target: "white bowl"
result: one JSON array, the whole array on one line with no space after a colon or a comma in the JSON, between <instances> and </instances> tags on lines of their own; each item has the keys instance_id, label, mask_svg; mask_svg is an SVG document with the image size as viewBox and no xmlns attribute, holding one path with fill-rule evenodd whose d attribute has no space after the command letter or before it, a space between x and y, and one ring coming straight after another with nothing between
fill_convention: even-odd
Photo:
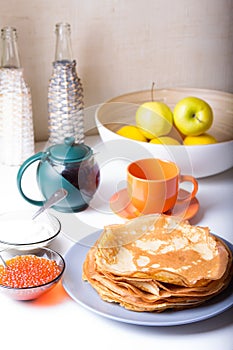
<instances>
[{"instance_id":1,"label":"white bowl","mask_svg":"<svg viewBox=\"0 0 233 350\"><path fill-rule=\"evenodd\" d=\"M182 174L191 174L197 178L201 178L220 173L232 167L233 163L233 94L213 90L197 89L179 88L177 89L170 89L156 90L154 100L164 102L173 110L177 102L183 98L189 96L193 96L201 98L208 102L213 109L214 117L214 122L208 132L214 136L219 142L215 144L190 146L178 145L159 145L136 141L118 135L116 131L124 125L135 125L135 113L138 106L144 102L151 100L151 90L135 92L119 96L105 102L96 110L95 121L102 140L109 148L113 148L113 144L117 143L117 157L121 154L130 160L134 160L153 156L157 158L175 161L180 168ZM173 133L178 133L174 128Z\"/></svg>"},{"instance_id":2,"label":"white bowl","mask_svg":"<svg viewBox=\"0 0 233 350\"><path fill-rule=\"evenodd\" d=\"M58 218L46 211L33 220L32 221L32 216L35 212L35 208L34 210L16 211L1 213L0 216L0 246L10 247L23 248L41 247L49 245L59 234L61 230L61 224Z\"/></svg>"}]
</instances>

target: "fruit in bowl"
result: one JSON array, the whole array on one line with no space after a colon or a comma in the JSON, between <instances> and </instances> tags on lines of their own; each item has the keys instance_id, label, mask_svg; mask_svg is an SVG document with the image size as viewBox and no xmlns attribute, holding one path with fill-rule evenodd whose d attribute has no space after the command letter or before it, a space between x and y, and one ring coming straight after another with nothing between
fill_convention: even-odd
<instances>
[{"instance_id":1,"label":"fruit in bowl","mask_svg":"<svg viewBox=\"0 0 233 350\"><path fill-rule=\"evenodd\" d=\"M173 112L174 118L174 123L179 131L184 135L198 136L202 134L208 130L211 126L213 122L213 113L212 109L208 103L202 99L195 97L186 97L180 100L176 105Z\"/></svg>"},{"instance_id":2,"label":"fruit in bowl","mask_svg":"<svg viewBox=\"0 0 233 350\"><path fill-rule=\"evenodd\" d=\"M122 127L117 131L117 134L122 136L125 137L135 140L145 142L147 142L147 140L146 138L141 131L137 126L130 125L126 125Z\"/></svg>"},{"instance_id":3,"label":"fruit in bowl","mask_svg":"<svg viewBox=\"0 0 233 350\"><path fill-rule=\"evenodd\" d=\"M213 136L206 133L196 136L186 136L183 141L183 144L186 145L201 145L212 144L217 143L217 141Z\"/></svg>"},{"instance_id":4,"label":"fruit in bowl","mask_svg":"<svg viewBox=\"0 0 233 350\"><path fill-rule=\"evenodd\" d=\"M162 136L160 137L151 139L149 142L153 144L157 144L170 145L180 145L181 143L176 139L172 137L168 136Z\"/></svg>"},{"instance_id":5,"label":"fruit in bowl","mask_svg":"<svg viewBox=\"0 0 233 350\"><path fill-rule=\"evenodd\" d=\"M168 106L164 102L151 101L143 103L137 110L135 118L137 127L141 130L142 134L148 139L152 139L160 136L167 135L171 131L173 123L173 116L172 112Z\"/></svg>"},{"instance_id":6,"label":"fruit in bowl","mask_svg":"<svg viewBox=\"0 0 233 350\"><path fill-rule=\"evenodd\" d=\"M218 141L211 135L205 133L211 126L213 122L213 112L211 107L205 100L195 97L184 97L175 105L174 112L164 103L155 101L146 102L139 106L135 115L136 126L132 125L124 126L119 129L117 133L122 136L140 141L168 145L179 145L184 143L185 145L212 144ZM171 137L169 133L175 130L176 130L176 137Z\"/></svg>"},{"instance_id":7,"label":"fruit in bowl","mask_svg":"<svg viewBox=\"0 0 233 350\"><path fill-rule=\"evenodd\" d=\"M189 173L198 178L209 176L225 171L233 166L233 160L232 156L233 148L233 94L220 91L203 89L176 88L176 89L157 89L154 101L163 102L173 111L177 103L188 96L195 96L207 102L212 108L214 117L212 124L207 133L216 139L217 143L203 144L193 144L185 145L183 142L186 136L181 133L174 124L169 134L161 136L171 137L177 140L181 144L161 144L150 142L141 142L123 137L116 132L125 125L132 125L136 126L135 116L137 110L143 103L151 100L151 90L147 90L134 92L115 97L102 104L96 109L95 118L97 128L105 147L109 144L112 148L111 142L116 142L117 156L121 154L125 158L130 157L134 160L141 158L143 149L145 151L143 157L151 156L176 162L182 173Z\"/></svg>"}]
</instances>

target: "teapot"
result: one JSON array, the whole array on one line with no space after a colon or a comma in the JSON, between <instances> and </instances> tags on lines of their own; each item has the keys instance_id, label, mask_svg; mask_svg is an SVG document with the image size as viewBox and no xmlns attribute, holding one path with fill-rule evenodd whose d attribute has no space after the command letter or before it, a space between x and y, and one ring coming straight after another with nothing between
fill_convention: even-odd
<instances>
[{"instance_id":1,"label":"teapot","mask_svg":"<svg viewBox=\"0 0 233 350\"><path fill-rule=\"evenodd\" d=\"M85 210L88 206L96 191L99 185L100 177L99 167L95 159L92 148L84 144L76 144L73 137L66 137L63 144L58 144L50 146L45 152L38 152L26 160L24 162L19 168L17 176L17 182L18 190L25 200L34 205L43 206L44 202L43 200L36 200L28 197L23 190L22 185L22 179L25 171L30 165L36 161L40 161L37 167L36 176L37 182L40 190L46 201L56 191L61 188L65 189L68 193L67 196L58 203L53 206L54 209L63 212L77 212Z\"/></svg>"}]
</instances>

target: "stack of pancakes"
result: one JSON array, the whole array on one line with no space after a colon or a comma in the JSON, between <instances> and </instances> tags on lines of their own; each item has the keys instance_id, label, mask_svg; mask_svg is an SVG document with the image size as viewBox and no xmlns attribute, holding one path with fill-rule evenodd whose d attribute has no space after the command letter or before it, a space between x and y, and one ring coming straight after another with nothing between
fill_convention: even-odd
<instances>
[{"instance_id":1,"label":"stack of pancakes","mask_svg":"<svg viewBox=\"0 0 233 350\"><path fill-rule=\"evenodd\" d=\"M178 218L164 215L146 215L130 221L125 224L106 226L94 246L90 248L83 265L83 279L89 282L104 301L115 302L130 310L139 311L162 311L169 308L180 309L197 306L225 289L230 282L232 271L232 252L224 242L210 233L208 227L191 226L188 221L182 221Z\"/></svg>"}]
</instances>

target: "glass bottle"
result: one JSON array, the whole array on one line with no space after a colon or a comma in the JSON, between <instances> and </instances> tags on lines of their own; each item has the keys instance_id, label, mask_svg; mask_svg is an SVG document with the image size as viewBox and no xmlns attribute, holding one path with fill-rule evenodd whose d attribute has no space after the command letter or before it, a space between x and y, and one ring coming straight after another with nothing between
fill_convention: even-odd
<instances>
[{"instance_id":1,"label":"glass bottle","mask_svg":"<svg viewBox=\"0 0 233 350\"><path fill-rule=\"evenodd\" d=\"M23 70L20 65L17 41L17 32L15 28L7 26L1 30L2 52L0 74L0 122L1 150L0 159L3 164L10 165L19 165L30 156L34 153L34 135L32 113L32 105L30 89L24 79Z\"/></svg>"},{"instance_id":2,"label":"glass bottle","mask_svg":"<svg viewBox=\"0 0 233 350\"><path fill-rule=\"evenodd\" d=\"M83 91L82 83L76 72L76 61L72 59L71 38L71 31L69 23L58 23L56 26L56 41L55 60L53 63L53 71L49 82L48 93L48 114L49 136L49 143L52 144L63 143L65 137L74 137L76 143L84 143L84 114Z\"/></svg>"}]
</instances>

